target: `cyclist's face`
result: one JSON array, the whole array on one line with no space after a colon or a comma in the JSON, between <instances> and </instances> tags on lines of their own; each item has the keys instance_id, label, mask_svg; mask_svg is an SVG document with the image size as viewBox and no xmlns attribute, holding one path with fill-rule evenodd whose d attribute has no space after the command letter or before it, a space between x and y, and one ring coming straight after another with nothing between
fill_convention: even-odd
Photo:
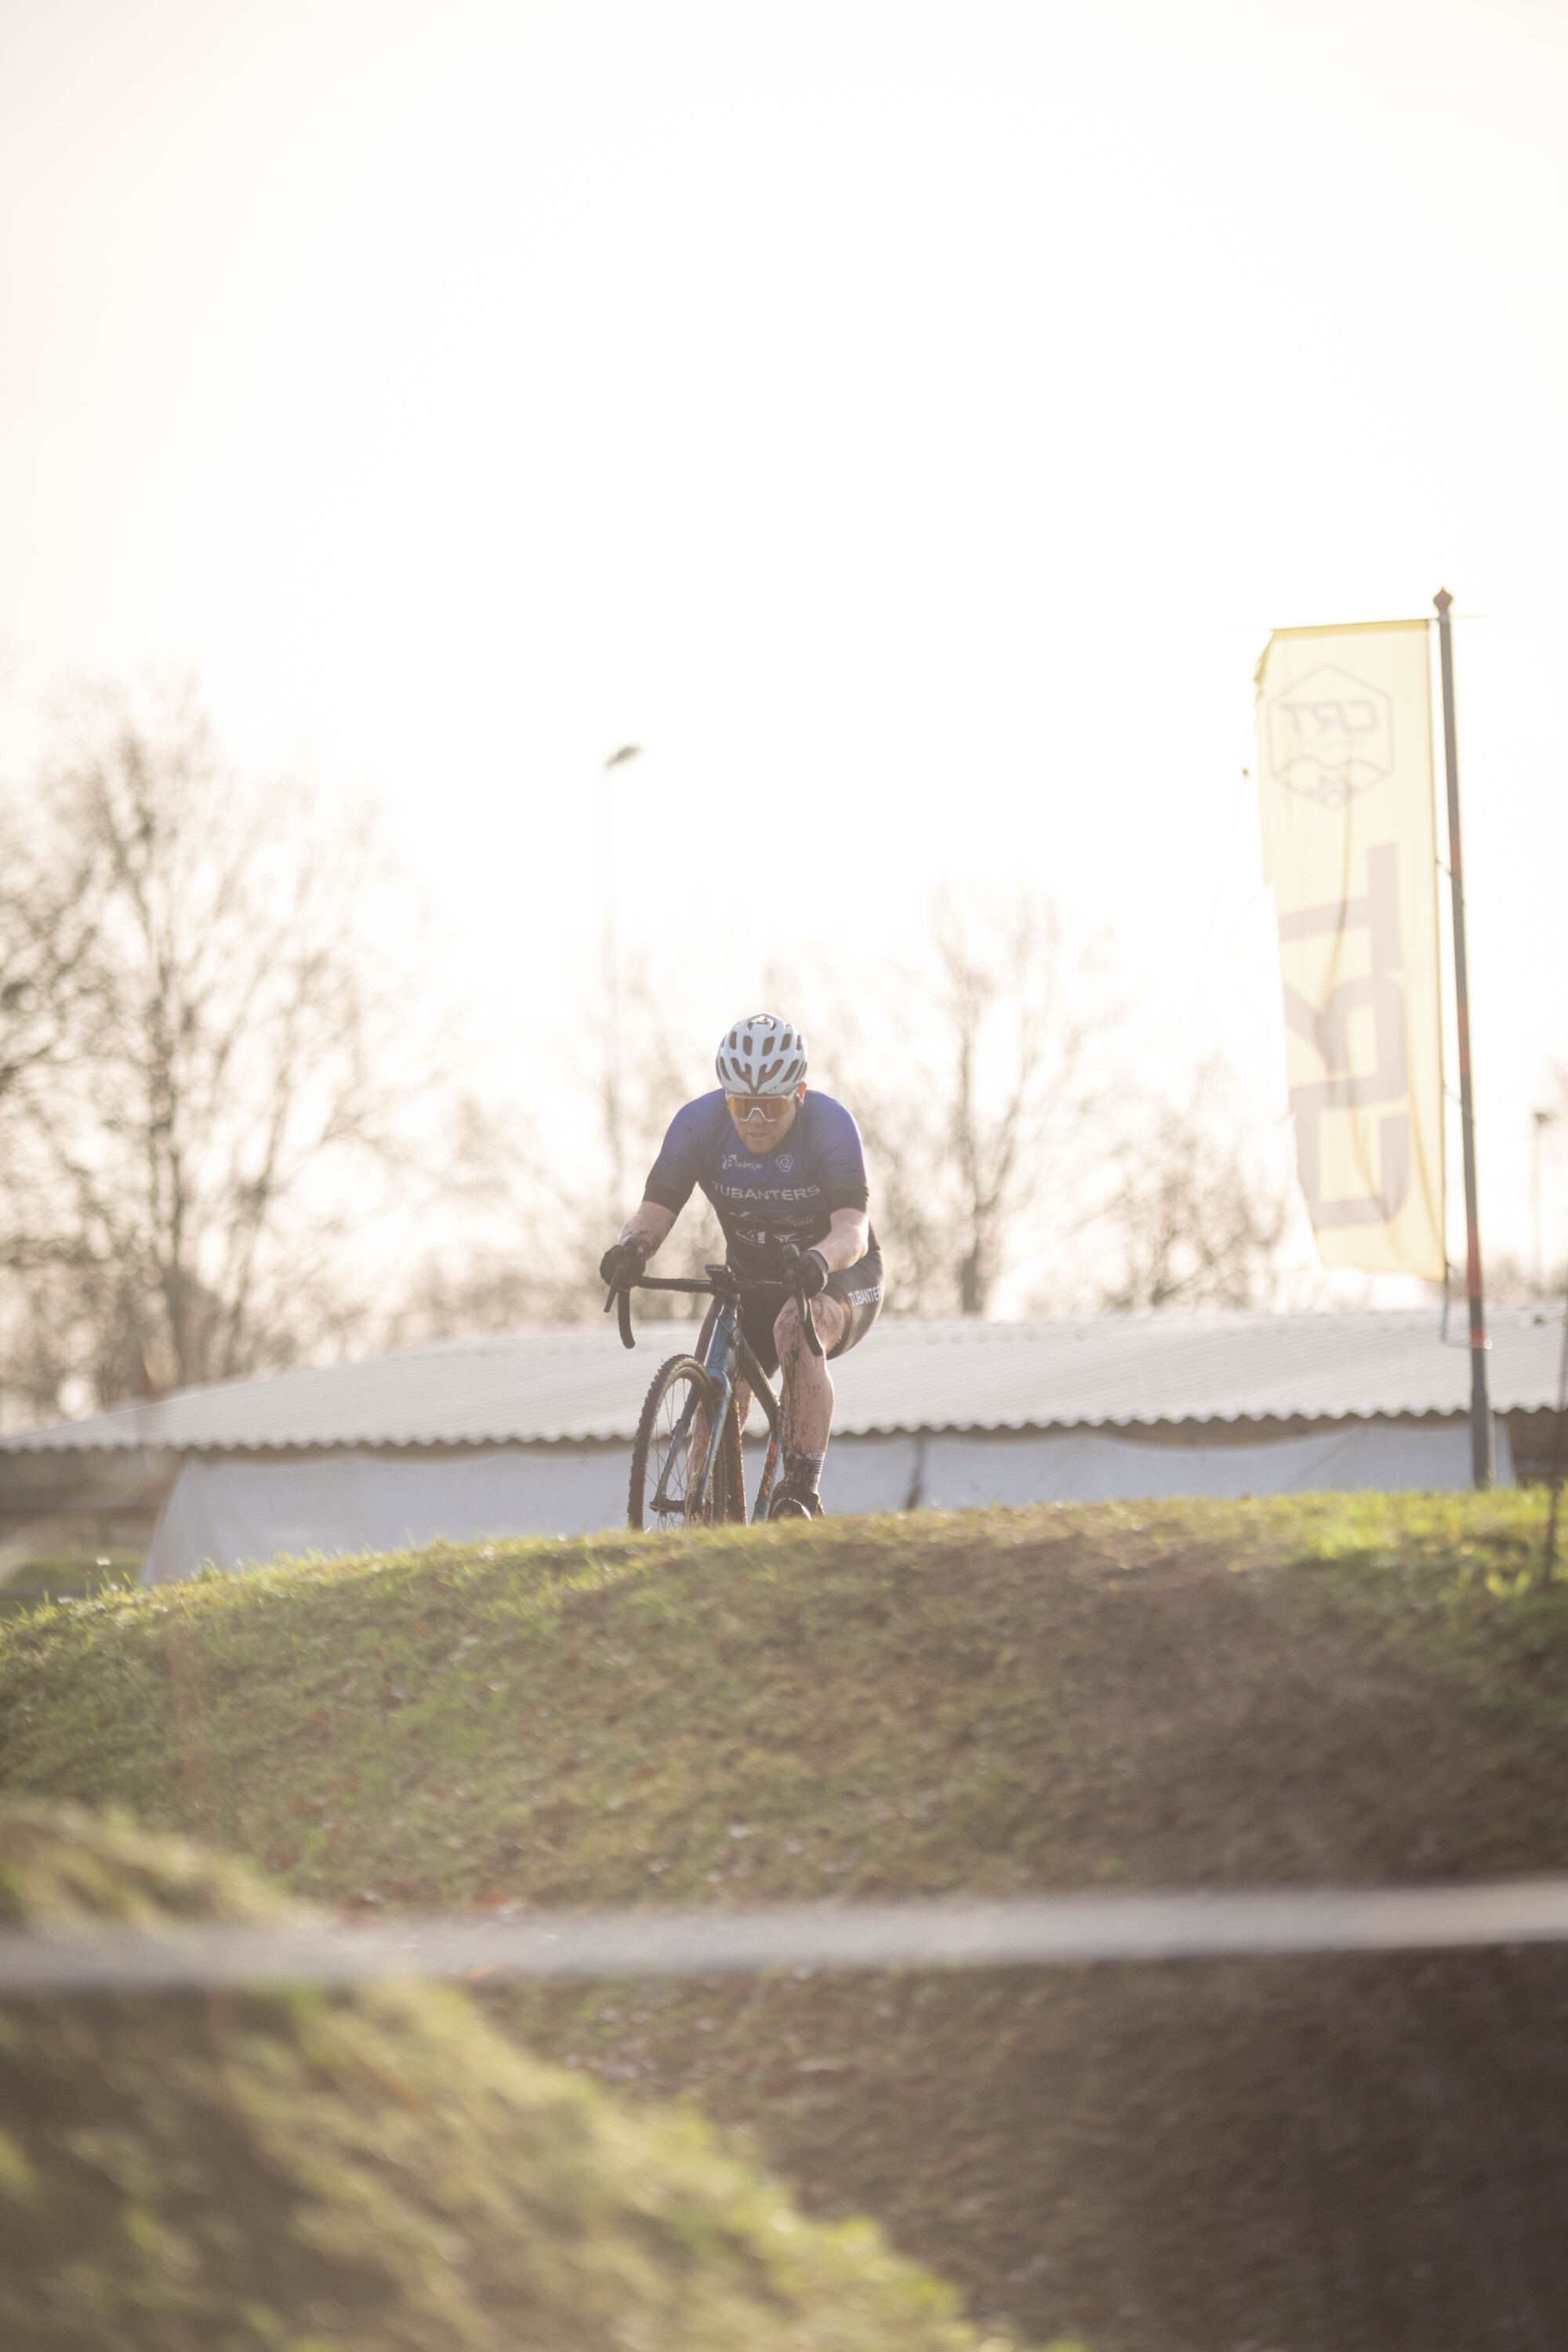
<instances>
[{"instance_id":1,"label":"cyclist's face","mask_svg":"<svg viewBox=\"0 0 1568 2352\"><path fill-rule=\"evenodd\" d=\"M790 1097L756 1097L730 1094L726 1100L732 1123L747 1150L759 1155L776 1148L794 1123L799 1103L806 1091L804 1084Z\"/></svg>"}]
</instances>

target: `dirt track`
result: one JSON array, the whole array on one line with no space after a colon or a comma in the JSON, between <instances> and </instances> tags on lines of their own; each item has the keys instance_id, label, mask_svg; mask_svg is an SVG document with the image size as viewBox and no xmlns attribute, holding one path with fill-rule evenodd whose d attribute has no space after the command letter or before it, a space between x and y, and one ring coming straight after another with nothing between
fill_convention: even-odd
<instances>
[{"instance_id":1,"label":"dirt track","mask_svg":"<svg viewBox=\"0 0 1568 2352\"><path fill-rule=\"evenodd\" d=\"M1519 1597L1534 1543L1528 1497L1142 1507L871 1521L642 1544L502 1547L132 1598L0 1642L0 1778L21 1789L121 1801L259 1859L301 1893L403 1905L711 1903L1085 1887L1395 1882L1568 1869L1568 1593ZM1040 2342L1073 2334L1101 2352L1432 2352L1495 2346L1561 2352L1568 2329L1568 1955L1542 1950L1420 1959L1226 1962L1009 1975L637 1986L496 1999L530 2039L639 2097L686 2093L742 2126L819 2211L872 2213L901 2245Z\"/></svg>"},{"instance_id":2,"label":"dirt track","mask_svg":"<svg viewBox=\"0 0 1568 2352\"><path fill-rule=\"evenodd\" d=\"M752 2127L772 2160L825 2210L867 2210L967 2288L976 2306L1042 2338L1080 2330L1100 2352L1446 2352L1457 2345L1561 2348L1568 2331L1568 1955L1537 1950L1457 1957L1172 1965L973 1978L827 1980L662 1997L631 2031L635 1995L550 2003L551 2028L612 2076L647 2093L694 2089L711 2111ZM1094 1875L1140 1885L1463 1877L1568 1865L1568 1737L1466 1696L1406 1642L1357 1622L1298 1571L1230 1572L1228 1553L1189 1545L1128 1575L1089 1542L951 1562L976 1642L999 1638L1017 1672L1045 1652L1056 1699L1033 1763L1009 1756L1016 1885L1072 1886ZM906 1689L955 1667L892 1612L888 1647ZM995 1822L976 1838L974 1877L997 1884ZM869 1846L854 1891L895 1890Z\"/></svg>"}]
</instances>

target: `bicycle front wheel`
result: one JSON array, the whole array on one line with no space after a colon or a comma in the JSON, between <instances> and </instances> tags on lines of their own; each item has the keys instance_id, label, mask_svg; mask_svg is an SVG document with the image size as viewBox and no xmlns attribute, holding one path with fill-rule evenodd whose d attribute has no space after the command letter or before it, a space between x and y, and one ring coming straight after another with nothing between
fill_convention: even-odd
<instances>
[{"instance_id":1,"label":"bicycle front wheel","mask_svg":"<svg viewBox=\"0 0 1568 2352\"><path fill-rule=\"evenodd\" d=\"M658 1368L646 1398L634 1443L628 1497L628 1527L638 1530L718 1522L731 1515L731 1454L740 1450L727 1442L721 1445L706 1506L699 1507L694 1493L701 1475L704 1448L694 1442L693 1433L700 1415L705 1431L710 1424L716 1394L708 1374L694 1357L672 1357Z\"/></svg>"}]
</instances>

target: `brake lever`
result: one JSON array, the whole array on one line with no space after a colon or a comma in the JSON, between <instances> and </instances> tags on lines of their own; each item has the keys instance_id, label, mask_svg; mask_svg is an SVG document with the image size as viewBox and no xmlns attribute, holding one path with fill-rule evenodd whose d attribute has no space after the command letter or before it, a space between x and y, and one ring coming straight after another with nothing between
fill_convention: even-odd
<instances>
[{"instance_id":1,"label":"brake lever","mask_svg":"<svg viewBox=\"0 0 1568 2352\"><path fill-rule=\"evenodd\" d=\"M623 1346L630 1350L636 1344L632 1324L629 1291L616 1284L611 1286L605 1303L604 1313L608 1314L613 1304L617 1307L620 1335Z\"/></svg>"},{"instance_id":2,"label":"brake lever","mask_svg":"<svg viewBox=\"0 0 1568 2352\"><path fill-rule=\"evenodd\" d=\"M824 1356L824 1349L815 1324L810 1303L802 1288L795 1294L797 1309L802 1320L809 1351L819 1360Z\"/></svg>"}]
</instances>

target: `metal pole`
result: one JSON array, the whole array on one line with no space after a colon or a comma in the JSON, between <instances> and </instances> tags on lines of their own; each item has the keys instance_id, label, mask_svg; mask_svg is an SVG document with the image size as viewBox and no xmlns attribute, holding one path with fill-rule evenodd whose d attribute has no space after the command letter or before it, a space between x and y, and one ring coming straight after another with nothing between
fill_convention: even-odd
<instances>
[{"instance_id":1,"label":"metal pole","mask_svg":"<svg viewBox=\"0 0 1568 2352\"><path fill-rule=\"evenodd\" d=\"M1531 1187L1532 1192L1533 1295L1538 1302L1544 1297L1542 1178L1542 1151L1543 1129L1551 1121L1552 1112L1536 1108L1533 1114Z\"/></svg>"},{"instance_id":2,"label":"metal pole","mask_svg":"<svg viewBox=\"0 0 1568 2352\"><path fill-rule=\"evenodd\" d=\"M602 867L602 964L605 1003L605 1034L604 1083L605 1123L611 1166L612 1201L617 1207L622 1201L625 1170L619 1094L619 1039L620 1012L614 904L613 815L614 771L639 756L640 746L625 743L604 761L601 773Z\"/></svg>"},{"instance_id":3,"label":"metal pole","mask_svg":"<svg viewBox=\"0 0 1568 2352\"><path fill-rule=\"evenodd\" d=\"M1472 1484L1478 1490L1491 1486L1493 1472L1492 1433L1488 1388L1483 1280L1479 1234L1465 916L1450 610L1453 599L1444 588L1432 600L1438 614L1447 790L1462 1143L1467 1227L1467 1284L1471 1373Z\"/></svg>"},{"instance_id":4,"label":"metal pole","mask_svg":"<svg viewBox=\"0 0 1568 2352\"><path fill-rule=\"evenodd\" d=\"M1564 1467L1564 1437L1568 1423L1568 1297L1564 1302L1563 1336L1560 1365L1557 1410L1554 1424L1548 1518L1543 1551L1542 1584L1550 1584L1553 1580L1557 1546L1558 1510Z\"/></svg>"}]
</instances>

